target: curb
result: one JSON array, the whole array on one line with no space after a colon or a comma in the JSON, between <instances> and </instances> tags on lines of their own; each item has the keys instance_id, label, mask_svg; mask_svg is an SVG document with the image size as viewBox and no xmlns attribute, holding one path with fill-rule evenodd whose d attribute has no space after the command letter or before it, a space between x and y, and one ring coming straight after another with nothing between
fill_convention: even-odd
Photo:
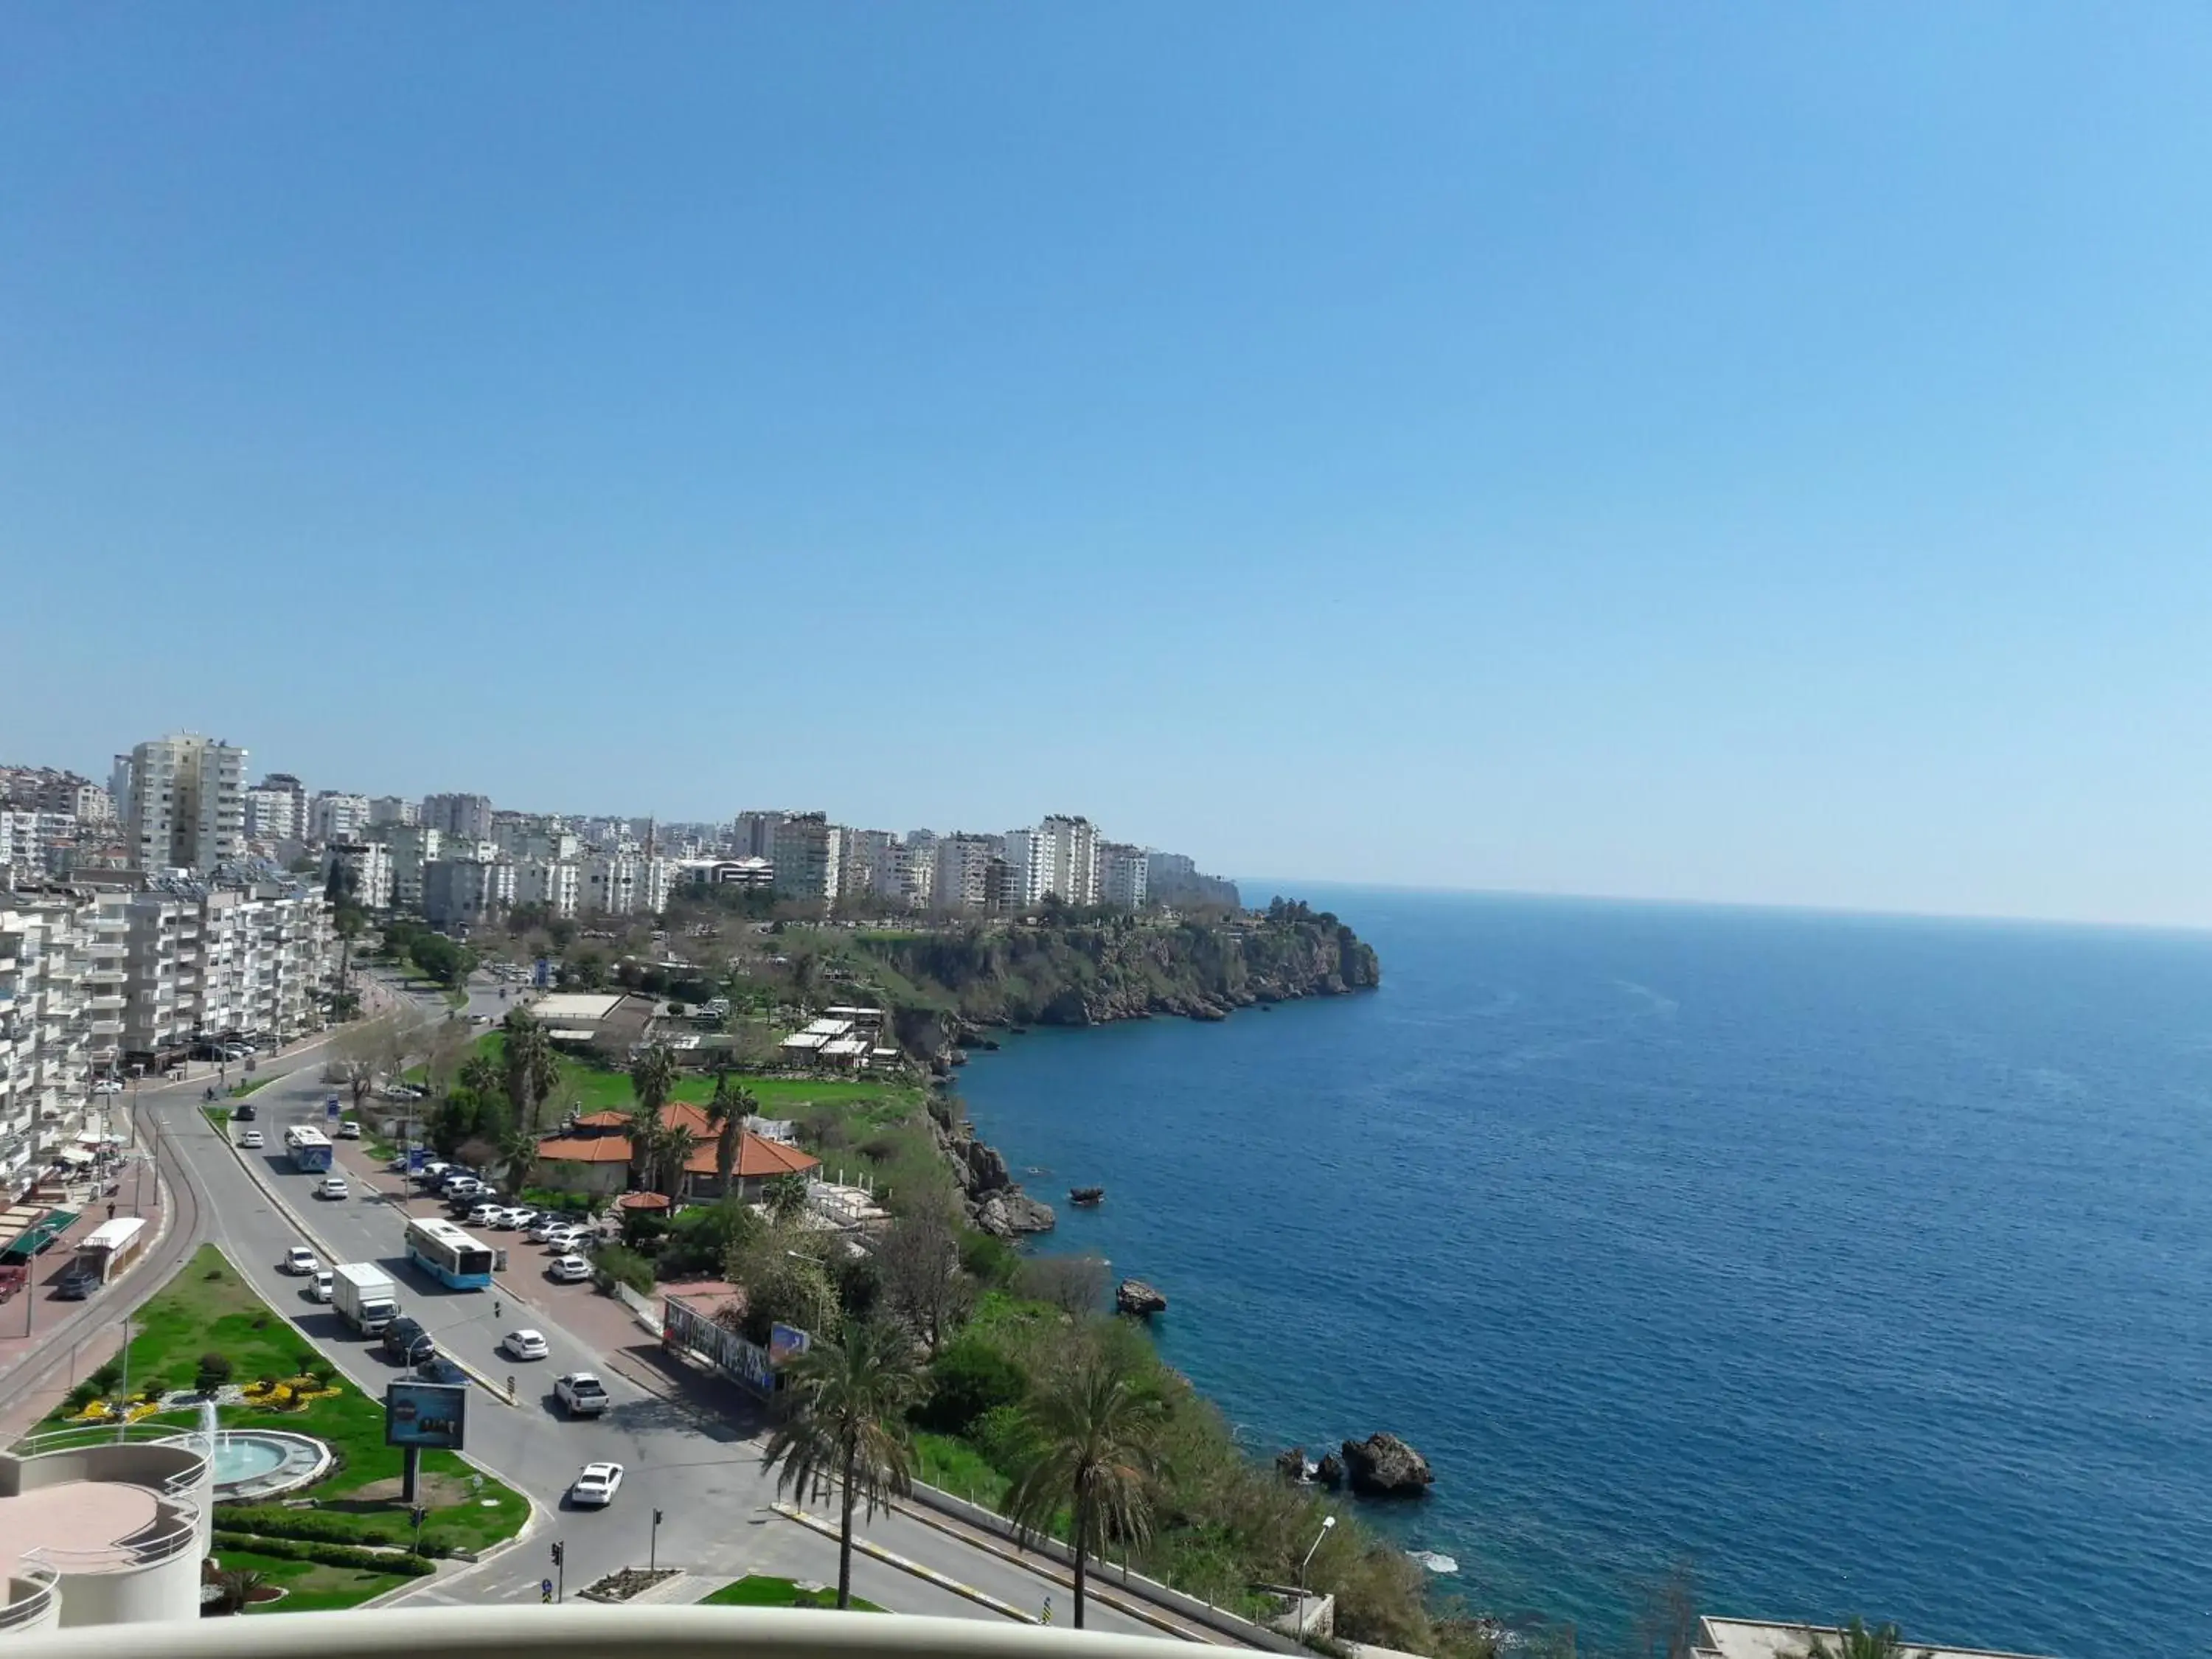
<instances>
[{"instance_id":1,"label":"curb","mask_svg":"<svg viewBox=\"0 0 2212 1659\"><path fill-rule=\"evenodd\" d=\"M271 1186L262 1171L257 1170L228 1134L217 1132L203 1115L200 1121L216 1133L243 1171L267 1197L276 1210L296 1231L334 1265L339 1261L338 1254L301 1218L283 1194ZM443 1352L441 1356L457 1366L494 1400L513 1407L518 1401L505 1387L456 1355ZM282 1315L295 1329L299 1328L295 1316Z\"/></svg>"},{"instance_id":2,"label":"curb","mask_svg":"<svg viewBox=\"0 0 2212 1659\"><path fill-rule=\"evenodd\" d=\"M857 1535L852 1539L853 1548L1015 1620L1034 1626L1042 1623L1036 1615ZM769 1505L772 1511L835 1540L842 1536L838 1527L785 1502L776 1501Z\"/></svg>"}]
</instances>

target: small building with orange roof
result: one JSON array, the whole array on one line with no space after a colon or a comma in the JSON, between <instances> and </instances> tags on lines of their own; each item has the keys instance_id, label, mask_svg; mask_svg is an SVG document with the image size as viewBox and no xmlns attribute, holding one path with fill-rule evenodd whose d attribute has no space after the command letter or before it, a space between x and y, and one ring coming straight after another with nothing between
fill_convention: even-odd
<instances>
[{"instance_id":1,"label":"small building with orange roof","mask_svg":"<svg viewBox=\"0 0 2212 1659\"><path fill-rule=\"evenodd\" d=\"M622 1193L635 1184L631 1115L611 1109L587 1115L540 1140L538 1156L542 1183L565 1190L587 1192L602 1196ZM731 1181L739 1197L756 1198L765 1182L786 1174L815 1175L821 1161L798 1147L764 1138L747 1129L740 1133ZM723 1195L717 1160L719 1133L699 1105L674 1101L661 1108L660 1122L681 1127L691 1134L694 1145L685 1162L679 1197L710 1200Z\"/></svg>"}]
</instances>

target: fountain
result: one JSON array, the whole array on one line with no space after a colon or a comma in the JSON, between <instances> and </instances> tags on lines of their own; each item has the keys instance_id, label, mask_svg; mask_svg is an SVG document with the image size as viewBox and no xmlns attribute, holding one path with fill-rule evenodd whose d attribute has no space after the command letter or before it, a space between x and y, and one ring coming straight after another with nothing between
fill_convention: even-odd
<instances>
[{"instance_id":1,"label":"fountain","mask_svg":"<svg viewBox=\"0 0 2212 1659\"><path fill-rule=\"evenodd\" d=\"M200 1434L212 1474L215 1497L218 1501L265 1498L306 1485L327 1472L333 1457L327 1445L319 1439L301 1434L257 1429L221 1431L216 1403L211 1398L201 1401Z\"/></svg>"}]
</instances>

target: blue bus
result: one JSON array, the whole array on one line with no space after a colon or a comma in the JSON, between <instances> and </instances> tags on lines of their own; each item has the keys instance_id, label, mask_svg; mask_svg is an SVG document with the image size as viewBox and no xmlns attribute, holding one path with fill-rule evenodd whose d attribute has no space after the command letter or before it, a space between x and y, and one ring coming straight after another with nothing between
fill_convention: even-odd
<instances>
[{"instance_id":1,"label":"blue bus","mask_svg":"<svg viewBox=\"0 0 2212 1659\"><path fill-rule=\"evenodd\" d=\"M449 1287L465 1290L486 1289L492 1284L493 1251L460 1228L441 1218L427 1217L410 1219L405 1232L405 1246L409 1257L423 1270Z\"/></svg>"},{"instance_id":2,"label":"blue bus","mask_svg":"<svg viewBox=\"0 0 2212 1659\"><path fill-rule=\"evenodd\" d=\"M308 1126L295 1126L286 1130L284 1137L285 1148L295 1168L304 1172L328 1172L332 1165L332 1148L331 1141L319 1129Z\"/></svg>"}]
</instances>

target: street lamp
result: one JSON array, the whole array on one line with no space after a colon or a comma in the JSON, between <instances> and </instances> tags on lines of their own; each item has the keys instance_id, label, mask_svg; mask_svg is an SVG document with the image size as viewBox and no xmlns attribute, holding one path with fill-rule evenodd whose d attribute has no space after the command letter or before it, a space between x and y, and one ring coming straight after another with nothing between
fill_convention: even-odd
<instances>
[{"instance_id":1,"label":"street lamp","mask_svg":"<svg viewBox=\"0 0 2212 1659\"><path fill-rule=\"evenodd\" d=\"M1297 1580L1298 1605L1297 1617L1299 1633L1304 1634L1306 1620L1305 1600L1305 1577L1308 1565L1322 1541L1337 1523L1337 1517L1332 1514L1324 1516L1321 1528L1300 1564Z\"/></svg>"}]
</instances>

